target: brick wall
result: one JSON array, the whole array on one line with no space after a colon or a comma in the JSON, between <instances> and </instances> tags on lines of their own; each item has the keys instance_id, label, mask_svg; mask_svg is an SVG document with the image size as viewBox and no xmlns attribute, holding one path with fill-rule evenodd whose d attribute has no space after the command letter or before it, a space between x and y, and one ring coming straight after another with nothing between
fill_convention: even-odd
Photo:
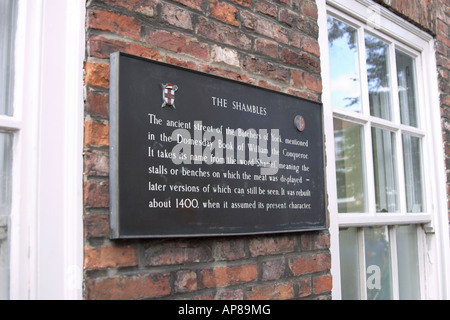
<instances>
[{"instance_id":1,"label":"brick wall","mask_svg":"<svg viewBox=\"0 0 450 320\"><path fill-rule=\"evenodd\" d=\"M435 36L436 40L436 54L440 100L440 105L442 118L443 138L446 157L448 206L450 209L450 88L449 84L450 68L450 0L429 0L425 1L417 0L376 0L412 23ZM450 218L450 210L449 212L449 220Z\"/></svg>"},{"instance_id":2,"label":"brick wall","mask_svg":"<svg viewBox=\"0 0 450 320\"><path fill-rule=\"evenodd\" d=\"M86 90L84 156L84 299L138 299L153 298L176 299L184 298L199 299L331 299L330 240L328 231L276 235L217 238L139 240L113 241L109 239L108 97L109 89L109 53L121 51L245 82L317 101L321 100L322 87L320 73L317 15L317 8L314 0L281 0L277 1L251 0L87 0L85 83Z\"/></svg>"},{"instance_id":3,"label":"brick wall","mask_svg":"<svg viewBox=\"0 0 450 320\"><path fill-rule=\"evenodd\" d=\"M446 157L447 179L447 184L448 206L450 209L450 87L449 83L450 73L450 0L439 1L440 7L436 14L437 28L436 27L437 35L437 52L436 56L438 68L438 73L440 96L443 131L444 137L444 144ZM450 210L449 212L449 221L450 219Z\"/></svg>"}]
</instances>

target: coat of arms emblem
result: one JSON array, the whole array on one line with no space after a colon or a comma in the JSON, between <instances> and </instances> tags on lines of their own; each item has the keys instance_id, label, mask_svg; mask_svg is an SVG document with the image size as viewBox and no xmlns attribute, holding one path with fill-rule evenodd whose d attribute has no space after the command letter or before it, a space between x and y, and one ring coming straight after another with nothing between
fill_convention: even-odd
<instances>
[{"instance_id":1,"label":"coat of arms emblem","mask_svg":"<svg viewBox=\"0 0 450 320\"><path fill-rule=\"evenodd\" d=\"M175 93L178 89L178 85L173 85L170 83L166 83L168 84L161 84L163 90L162 94L163 100L162 108L167 107L165 106L173 107L175 110Z\"/></svg>"},{"instance_id":2,"label":"coat of arms emblem","mask_svg":"<svg viewBox=\"0 0 450 320\"><path fill-rule=\"evenodd\" d=\"M297 115L294 119L294 123L298 131L302 132L305 128L306 123L303 117L299 115Z\"/></svg>"}]
</instances>

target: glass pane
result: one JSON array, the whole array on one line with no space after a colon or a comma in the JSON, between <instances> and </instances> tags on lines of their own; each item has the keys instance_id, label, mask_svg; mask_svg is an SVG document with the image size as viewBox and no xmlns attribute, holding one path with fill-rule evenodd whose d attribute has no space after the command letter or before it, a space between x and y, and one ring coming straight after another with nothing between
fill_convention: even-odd
<instances>
[{"instance_id":1,"label":"glass pane","mask_svg":"<svg viewBox=\"0 0 450 320\"><path fill-rule=\"evenodd\" d=\"M12 102L13 92L13 85L14 81L13 77L14 73L14 42L16 25L17 3L19 1L13 0L0 0L0 114L11 116L13 115L13 106Z\"/></svg>"},{"instance_id":2,"label":"glass pane","mask_svg":"<svg viewBox=\"0 0 450 320\"><path fill-rule=\"evenodd\" d=\"M358 300L361 298L360 291L360 274L359 270L360 266L359 262L358 239L358 233L357 228L349 228L347 229L340 230L339 236L340 246L340 257L341 279L341 287L342 299L347 300Z\"/></svg>"},{"instance_id":3,"label":"glass pane","mask_svg":"<svg viewBox=\"0 0 450 320\"><path fill-rule=\"evenodd\" d=\"M390 254L389 238L388 227L384 226L382 227L372 227L364 228L365 257L366 261L366 275L367 297L368 300L389 300L393 298L392 289L391 261Z\"/></svg>"},{"instance_id":4,"label":"glass pane","mask_svg":"<svg viewBox=\"0 0 450 320\"><path fill-rule=\"evenodd\" d=\"M9 237L8 235L11 205L12 177L12 147L13 139L12 134L0 132L0 299L9 299Z\"/></svg>"},{"instance_id":5,"label":"glass pane","mask_svg":"<svg viewBox=\"0 0 450 320\"><path fill-rule=\"evenodd\" d=\"M389 72L388 55L388 45L384 42L368 34L365 34L366 59L370 106L370 111L371 115L388 120L392 119Z\"/></svg>"},{"instance_id":6,"label":"glass pane","mask_svg":"<svg viewBox=\"0 0 450 320\"><path fill-rule=\"evenodd\" d=\"M397 78L398 80L398 89L401 117L401 123L407 125L411 126L418 127L418 122L416 102L415 81L415 73L414 62L413 58L401 52L396 51Z\"/></svg>"},{"instance_id":7,"label":"glass pane","mask_svg":"<svg viewBox=\"0 0 450 320\"><path fill-rule=\"evenodd\" d=\"M414 225L408 225L406 226L398 226L396 231L397 247L399 278L399 298L402 300L416 300L420 299L420 290L419 267L418 249L417 246L417 227Z\"/></svg>"},{"instance_id":8,"label":"glass pane","mask_svg":"<svg viewBox=\"0 0 450 320\"><path fill-rule=\"evenodd\" d=\"M420 138L415 137L404 134L402 135L403 147L404 170L406 190L407 211L414 213L423 212L425 209L425 204L423 184L422 161L421 142Z\"/></svg>"},{"instance_id":9,"label":"glass pane","mask_svg":"<svg viewBox=\"0 0 450 320\"><path fill-rule=\"evenodd\" d=\"M395 134L387 130L376 128L372 128L372 143L375 185L376 207L377 212L398 212L398 187L397 178Z\"/></svg>"},{"instance_id":10,"label":"glass pane","mask_svg":"<svg viewBox=\"0 0 450 320\"><path fill-rule=\"evenodd\" d=\"M333 107L340 108L344 108L352 111L361 112L361 97L357 37L357 31L352 27L332 17L328 17L328 31L330 62L330 69L332 100Z\"/></svg>"},{"instance_id":11,"label":"glass pane","mask_svg":"<svg viewBox=\"0 0 450 320\"><path fill-rule=\"evenodd\" d=\"M338 193L338 209L339 213L357 213L366 212L366 195L365 170L363 156L364 152L363 137L363 128L361 125L334 118L335 157L336 165L337 193Z\"/></svg>"}]
</instances>

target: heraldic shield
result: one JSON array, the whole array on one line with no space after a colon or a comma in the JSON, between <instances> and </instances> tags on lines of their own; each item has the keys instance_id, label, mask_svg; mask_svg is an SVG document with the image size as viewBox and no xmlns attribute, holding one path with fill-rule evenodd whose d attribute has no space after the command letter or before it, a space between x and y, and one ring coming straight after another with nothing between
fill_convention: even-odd
<instances>
[{"instance_id":1,"label":"heraldic shield","mask_svg":"<svg viewBox=\"0 0 450 320\"><path fill-rule=\"evenodd\" d=\"M173 85L170 83L166 84L161 84L163 90L162 91L163 101L162 108L167 107L165 106L173 107L175 110L175 93L178 89L178 85Z\"/></svg>"}]
</instances>

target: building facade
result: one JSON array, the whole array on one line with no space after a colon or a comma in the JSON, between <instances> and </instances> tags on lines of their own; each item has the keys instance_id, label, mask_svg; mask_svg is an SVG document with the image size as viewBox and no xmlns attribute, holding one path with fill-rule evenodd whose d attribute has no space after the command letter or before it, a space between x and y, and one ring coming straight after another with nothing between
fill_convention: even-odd
<instances>
[{"instance_id":1,"label":"building facade","mask_svg":"<svg viewBox=\"0 0 450 320\"><path fill-rule=\"evenodd\" d=\"M450 40L450 2L446 0L413 1L331 0L125 0L0 0L2 20L0 150L2 156L0 289L1 299L194 299L198 300L379 299L448 299L450 295L450 261L448 195L449 180ZM326 163L325 167L328 226L325 230L253 235L140 239L112 239L110 228L110 134L111 54L115 52L121 52L302 98L322 105Z\"/></svg>"}]
</instances>

